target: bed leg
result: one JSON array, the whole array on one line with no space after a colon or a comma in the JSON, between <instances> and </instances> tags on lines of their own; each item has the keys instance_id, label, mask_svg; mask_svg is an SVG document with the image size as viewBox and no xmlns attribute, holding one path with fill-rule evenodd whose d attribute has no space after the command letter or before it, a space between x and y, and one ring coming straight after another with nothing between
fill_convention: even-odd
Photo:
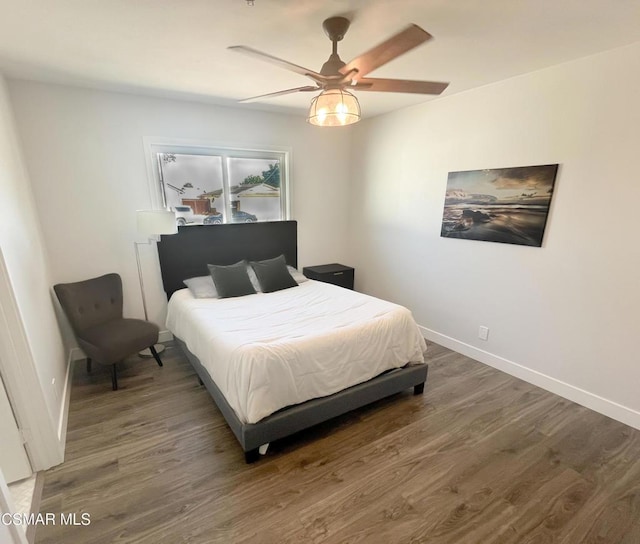
<instances>
[{"instance_id":1,"label":"bed leg","mask_svg":"<svg viewBox=\"0 0 640 544\"><path fill-rule=\"evenodd\" d=\"M424 382L420 384L414 386L414 395L418 395L423 394L425 386L425 384Z\"/></svg>"},{"instance_id":2,"label":"bed leg","mask_svg":"<svg viewBox=\"0 0 640 544\"><path fill-rule=\"evenodd\" d=\"M258 448L243 452L245 455L245 460L247 464L250 464L256 462L259 458L260 457L259 450Z\"/></svg>"},{"instance_id":3,"label":"bed leg","mask_svg":"<svg viewBox=\"0 0 640 544\"><path fill-rule=\"evenodd\" d=\"M204 384L204 383L200 377L199 375L198 377L198 381L200 386L203 386Z\"/></svg>"}]
</instances>

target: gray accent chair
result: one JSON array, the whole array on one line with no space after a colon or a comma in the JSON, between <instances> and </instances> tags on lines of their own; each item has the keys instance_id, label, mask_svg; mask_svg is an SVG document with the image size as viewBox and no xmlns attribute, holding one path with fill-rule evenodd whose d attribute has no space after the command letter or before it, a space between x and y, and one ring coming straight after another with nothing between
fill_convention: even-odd
<instances>
[{"instance_id":1,"label":"gray accent chair","mask_svg":"<svg viewBox=\"0 0 640 544\"><path fill-rule=\"evenodd\" d=\"M91 372L91 361L111 366L112 385L114 390L118 389L116 364L127 357L148 347L159 366L164 366L154 347L158 340L159 328L154 324L144 320L123 318L123 294L121 277L114 272L99 277L79 282L55 285L54 290L71 325L79 345L87 355L87 371Z\"/></svg>"}]
</instances>

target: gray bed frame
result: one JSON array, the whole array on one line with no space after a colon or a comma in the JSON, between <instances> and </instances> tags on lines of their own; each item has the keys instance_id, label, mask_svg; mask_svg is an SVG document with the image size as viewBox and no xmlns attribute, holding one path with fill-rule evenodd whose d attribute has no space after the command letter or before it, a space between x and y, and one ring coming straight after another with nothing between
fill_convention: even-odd
<instances>
[{"instance_id":1,"label":"gray bed frame","mask_svg":"<svg viewBox=\"0 0 640 544\"><path fill-rule=\"evenodd\" d=\"M315 399L283 409L254 424L242 423L198 358L188 350L184 342L176 337L175 339L192 365L200 380L214 400L243 449L247 464L258 460L260 446L285 437L353 410L412 387L415 394L422 394L427 377L428 364L410 365L384 373L368 381L338 392L332 395Z\"/></svg>"},{"instance_id":2,"label":"gray bed frame","mask_svg":"<svg viewBox=\"0 0 640 544\"><path fill-rule=\"evenodd\" d=\"M247 463L255 462L259 457L259 447L376 401L410 388L414 388L414 394L422 394L427 378L428 364L407 365L384 373L368 381L351 387L329 396L315 399L282 409L254 424L242 423L208 372L195 355L189 351L184 342L176 337L175 339L226 420L243 449ZM182 281L187 278L208 273L207 264L231 264L241 259L260 260L284 254L288 264L297 268L297 224L294 220L277 222L181 227L177 235L163 236L158 245L164 287L169 298L175 290L184 288Z\"/></svg>"}]
</instances>

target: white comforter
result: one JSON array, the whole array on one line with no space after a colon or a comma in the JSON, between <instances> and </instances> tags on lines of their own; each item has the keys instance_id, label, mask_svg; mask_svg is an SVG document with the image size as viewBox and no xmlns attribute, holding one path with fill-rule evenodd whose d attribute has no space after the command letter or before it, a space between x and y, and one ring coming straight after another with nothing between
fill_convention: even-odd
<instances>
[{"instance_id":1,"label":"white comforter","mask_svg":"<svg viewBox=\"0 0 640 544\"><path fill-rule=\"evenodd\" d=\"M187 288L174 293L168 305L167 325L170 331L186 343L189 350L198 357L241 420L246 423L254 423L284 407L327 395L368 380L389 369L401 367L408 363L423 363L426 344L409 310L401 306L329 284L308 280L296 287L268 294L263 293L228 299L195 299Z\"/></svg>"}]
</instances>

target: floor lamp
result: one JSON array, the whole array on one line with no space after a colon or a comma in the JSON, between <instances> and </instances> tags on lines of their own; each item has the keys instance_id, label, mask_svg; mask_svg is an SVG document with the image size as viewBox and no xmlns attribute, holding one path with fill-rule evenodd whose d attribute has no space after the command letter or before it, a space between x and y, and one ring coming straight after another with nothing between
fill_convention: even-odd
<instances>
[{"instance_id":1,"label":"floor lamp","mask_svg":"<svg viewBox=\"0 0 640 544\"><path fill-rule=\"evenodd\" d=\"M136 212L138 233L147 237L147 242L134 242L135 251L145 320L148 320L148 315L142 270L139 252L139 245L158 241L160 235L168 235L177 233L177 226L175 212L163 209L161 210L139 210ZM152 357L153 355L149 349L145 349L138 354L143 357ZM162 344L156 344L155 348L158 353L162 352L166 347Z\"/></svg>"}]
</instances>

